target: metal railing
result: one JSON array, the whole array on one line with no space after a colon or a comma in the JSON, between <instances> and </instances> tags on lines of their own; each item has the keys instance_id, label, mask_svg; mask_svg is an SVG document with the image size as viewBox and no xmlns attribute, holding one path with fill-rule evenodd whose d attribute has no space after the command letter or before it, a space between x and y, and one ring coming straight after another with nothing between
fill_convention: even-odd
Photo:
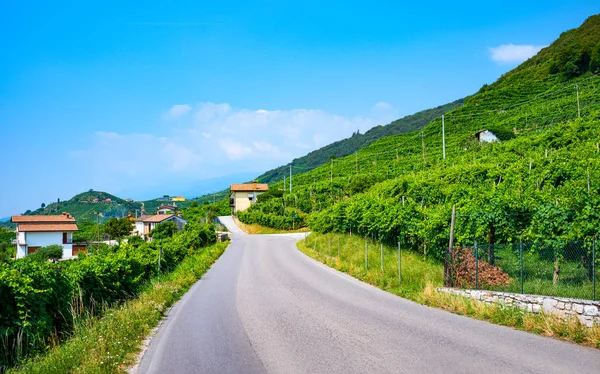
<instances>
[{"instance_id":1,"label":"metal railing","mask_svg":"<svg viewBox=\"0 0 600 374\"><path fill-rule=\"evenodd\" d=\"M525 243L519 242L507 244L481 245L475 243L471 246L451 249L446 257L445 272L445 285L451 287L468 288L574 298L597 300L598 295L597 284L600 277L600 252L596 240L581 240L579 241L558 241Z\"/></svg>"}]
</instances>

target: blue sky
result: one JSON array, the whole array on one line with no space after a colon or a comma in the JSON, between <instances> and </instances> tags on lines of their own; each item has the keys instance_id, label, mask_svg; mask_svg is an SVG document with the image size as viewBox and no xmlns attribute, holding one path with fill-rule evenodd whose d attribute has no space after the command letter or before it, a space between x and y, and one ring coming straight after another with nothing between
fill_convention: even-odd
<instances>
[{"instance_id":1,"label":"blue sky","mask_svg":"<svg viewBox=\"0 0 600 374\"><path fill-rule=\"evenodd\" d=\"M598 1L461 2L337 2L307 1L149 2L60 2L22 1L0 6L0 115L2 178L0 185L0 218L93 188L126 197L145 199L166 194L195 195L226 187L229 182L241 182L331 142L379 124L471 94L557 38L565 30L579 26L588 16L600 12Z\"/></svg>"}]
</instances>

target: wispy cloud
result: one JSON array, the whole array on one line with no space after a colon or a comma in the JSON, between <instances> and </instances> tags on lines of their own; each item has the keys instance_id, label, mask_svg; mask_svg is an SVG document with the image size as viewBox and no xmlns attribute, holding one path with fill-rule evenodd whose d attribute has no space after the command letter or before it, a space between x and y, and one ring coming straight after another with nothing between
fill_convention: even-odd
<instances>
[{"instance_id":1,"label":"wispy cloud","mask_svg":"<svg viewBox=\"0 0 600 374\"><path fill-rule=\"evenodd\" d=\"M535 55L546 46L527 45L503 44L496 47L489 47L488 50L490 51L492 60L498 63L518 63L523 62Z\"/></svg>"},{"instance_id":2,"label":"wispy cloud","mask_svg":"<svg viewBox=\"0 0 600 374\"><path fill-rule=\"evenodd\" d=\"M150 184L156 185L170 181L195 181L243 171L260 173L304 155L309 151L349 136L358 129L363 132L376 125L385 124L395 119L394 108L390 105L382 102L375 105L369 116L347 117L313 109L274 110L234 108L228 103L203 102L196 105L178 104L164 111L163 116L170 119L179 118L179 126L165 126L161 134L147 134L104 132L97 132L91 146L71 153L75 169L89 171L88 180L97 187L102 186L115 191L126 187L132 189Z\"/></svg>"},{"instance_id":3,"label":"wispy cloud","mask_svg":"<svg viewBox=\"0 0 600 374\"><path fill-rule=\"evenodd\" d=\"M174 105L168 110L163 114L163 118L167 120L172 119L176 119L185 116L192 108L190 105L186 104L178 104Z\"/></svg>"}]
</instances>

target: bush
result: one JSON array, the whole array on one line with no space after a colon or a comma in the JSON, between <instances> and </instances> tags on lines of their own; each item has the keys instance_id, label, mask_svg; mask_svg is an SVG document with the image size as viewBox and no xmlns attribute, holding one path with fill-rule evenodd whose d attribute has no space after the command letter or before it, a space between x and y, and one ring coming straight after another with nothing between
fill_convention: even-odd
<instances>
[{"instance_id":1,"label":"bush","mask_svg":"<svg viewBox=\"0 0 600 374\"><path fill-rule=\"evenodd\" d=\"M35 260L43 262L50 260L56 262L62 258L63 254L63 247L59 245L49 245L51 246L42 247L32 254L28 256L31 260Z\"/></svg>"},{"instance_id":2,"label":"bush","mask_svg":"<svg viewBox=\"0 0 600 374\"><path fill-rule=\"evenodd\" d=\"M155 239L162 239L171 238L178 230L177 224L171 220L166 222L160 223L156 225L154 229L150 231L149 236Z\"/></svg>"}]
</instances>

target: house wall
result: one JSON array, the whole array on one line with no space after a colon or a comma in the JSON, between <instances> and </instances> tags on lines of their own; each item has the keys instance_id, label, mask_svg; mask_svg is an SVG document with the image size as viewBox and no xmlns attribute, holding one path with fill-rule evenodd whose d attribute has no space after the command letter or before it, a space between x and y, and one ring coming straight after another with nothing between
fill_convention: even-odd
<instances>
[{"instance_id":1,"label":"house wall","mask_svg":"<svg viewBox=\"0 0 600 374\"><path fill-rule=\"evenodd\" d=\"M234 195L234 212L243 211L247 210L250 206L251 202L248 197L248 192L235 192Z\"/></svg>"},{"instance_id":2,"label":"house wall","mask_svg":"<svg viewBox=\"0 0 600 374\"><path fill-rule=\"evenodd\" d=\"M479 141L482 142L494 142L498 141L498 138L492 132L488 131L484 131L480 133L479 137Z\"/></svg>"},{"instance_id":3,"label":"house wall","mask_svg":"<svg viewBox=\"0 0 600 374\"><path fill-rule=\"evenodd\" d=\"M263 193L262 192L256 192L256 199L250 201L249 197L255 194L252 192L236 192L232 195L234 195L234 213L247 210L250 206L258 200L258 196Z\"/></svg>"},{"instance_id":4,"label":"house wall","mask_svg":"<svg viewBox=\"0 0 600 374\"><path fill-rule=\"evenodd\" d=\"M21 258L27 256L27 247L43 247L55 244L59 245L63 247L63 258L67 258L72 257L72 244L63 244L63 232L27 232L23 233L19 232L19 234L24 234L24 240L27 245L17 245L17 258ZM68 232L67 239L72 242L72 232Z\"/></svg>"},{"instance_id":5,"label":"house wall","mask_svg":"<svg viewBox=\"0 0 600 374\"><path fill-rule=\"evenodd\" d=\"M142 222L135 222L135 230L138 236L143 236L144 232L144 223Z\"/></svg>"}]
</instances>

